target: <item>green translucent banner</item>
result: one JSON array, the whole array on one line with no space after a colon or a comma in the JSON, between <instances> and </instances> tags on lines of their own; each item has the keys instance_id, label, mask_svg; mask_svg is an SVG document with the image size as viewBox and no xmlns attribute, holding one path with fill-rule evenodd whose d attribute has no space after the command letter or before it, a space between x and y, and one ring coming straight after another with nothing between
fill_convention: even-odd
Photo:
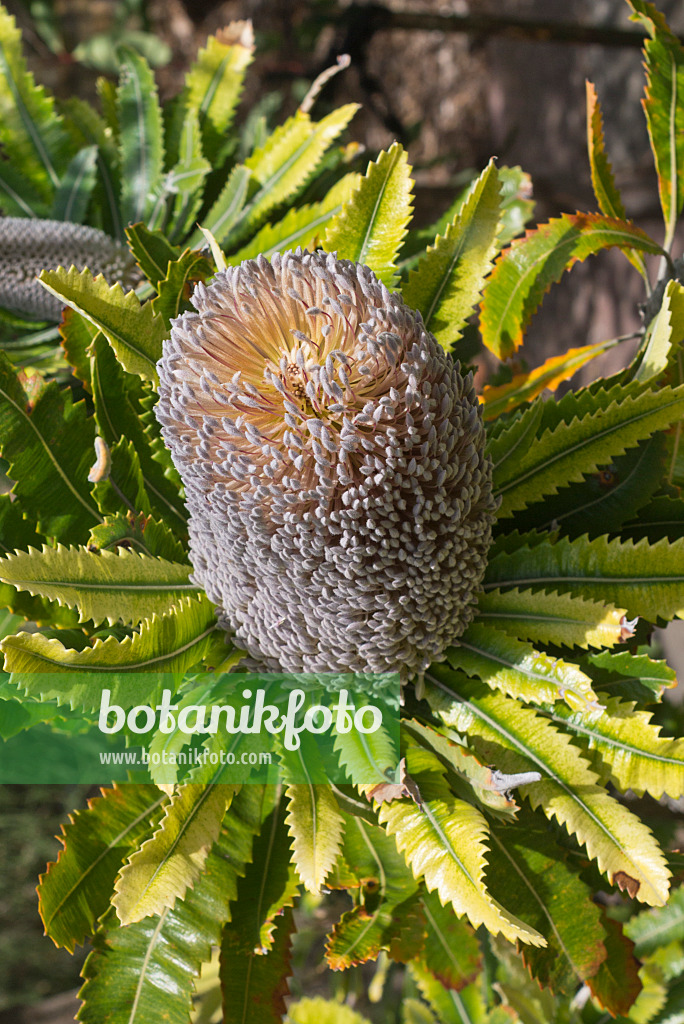
<instances>
[{"instance_id":1,"label":"green translucent banner","mask_svg":"<svg viewBox=\"0 0 684 1024\"><path fill-rule=\"evenodd\" d=\"M15 674L0 685L0 783L108 784L113 782L202 783L346 783L379 785L395 778L399 759L399 677L395 674L195 674L184 678L162 673L66 673Z\"/></svg>"}]
</instances>

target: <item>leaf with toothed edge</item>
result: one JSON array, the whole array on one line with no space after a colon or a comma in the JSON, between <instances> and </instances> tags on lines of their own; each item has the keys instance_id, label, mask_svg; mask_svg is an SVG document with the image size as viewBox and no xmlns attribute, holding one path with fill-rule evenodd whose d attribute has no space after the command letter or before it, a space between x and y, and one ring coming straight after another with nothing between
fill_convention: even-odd
<instances>
[{"instance_id":1,"label":"leaf with toothed edge","mask_svg":"<svg viewBox=\"0 0 684 1024\"><path fill-rule=\"evenodd\" d=\"M171 608L167 614L144 621L139 631L121 641L112 636L80 651L67 649L57 638L48 639L39 633L21 633L0 641L0 648L5 658L5 670L12 673L12 682L29 696L88 711L99 711L103 687L111 690L110 702L128 709L147 696L149 704L157 704L164 686L169 686L169 673L183 673L200 661L210 650L217 627L213 605L203 596L200 600L187 598Z\"/></svg>"},{"instance_id":2,"label":"leaf with toothed edge","mask_svg":"<svg viewBox=\"0 0 684 1024\"><path fill-rule=\"evenodd\" d=\"M506 773L536 769L542 773L542 780L520 790L534 808L541 807L549 818L554 818L585 846L589 855L614 884L642 902L659 907L667 900L670 874L663 854L647 826L635 815L610 796L568 735L559 731L551 722L513 700L440 666L433 665L430 671L427 698L434 712L448 725L468 735L477 754L493 761Z\"/></svg>"},{"instance_id":3,"label":"leaf with toothed edge","mask_svg":"<svg viewBox=\"0 0 684 1024\"><path fill-rule=\"evenodd\" d=\"M87 807L71 815L68 823L62 826L61 849L57 860L49 864L45 873L41 875L38 890L40 912L46 932L57 946L63 946L71 952L95 931L97 919L106 912L116 876L127 853L133 851L159 818L166 798L154 785L119 786L103 790L101 795L90 800Z\"/></svg>"},{"instance_id":4,"label":"leaf with toothed edge","mask_svg":"<svg viewBox=\"0 0 684 1024\"><path fill-rule=\"evenodd\" d=\"M342 838L343 822L336 800L329 784L301 784L288 785L286 792L288 803L287 825L293 840L291 846L295 866L302 881L309 891L318 894L339 853Z\"/></svg>"},{"instance_id":5,"label":"leaf with toothed edge","mask_svg":"<svg viewBox=\"0 0 684 1024\"><path fill-rule=\"evenodd\" d=\"M189 581L191 566L150 557L125 549L92 553L84 547L66 547L59 545L53 548L45 546L39 551L33 548L7 556L0 560L0 580L20 589L78 609L83 620L135 623L154 615L165 613L174 602L184 596L201 592L201 588Z\"/></svg>"},{"instance_id":6,"label":"leaf with toothed edge","mask_svg":"<svg viewBox=\"0 0 684 1024\"><path fill-rule=\"evenodd\" d=\"M518 639L558 646L589 648L611 647L622 642L623 620L627 610L566 594L550 591L536 591L516 589L506 591L493 589L479 598L476 621L493 625Z\"/></svg>"},{"instance_id":7,"label":"leaf with toothed edge","mask_svg":"<svg viewBox=\"0 0 684 1024\"><path fill-rule=\"evenodd\" d=\"M524 331L549 288L575 263L603 249L611 247L662 254L662 248L641 230L629 222L597 214L578 213L571 215L565 214L527 232L524 238L515 241L499 257L486 287L481 307L481 327L484 344L500 358L505 359L512 355L522 342Z\"/></svg>"}]
</instances>

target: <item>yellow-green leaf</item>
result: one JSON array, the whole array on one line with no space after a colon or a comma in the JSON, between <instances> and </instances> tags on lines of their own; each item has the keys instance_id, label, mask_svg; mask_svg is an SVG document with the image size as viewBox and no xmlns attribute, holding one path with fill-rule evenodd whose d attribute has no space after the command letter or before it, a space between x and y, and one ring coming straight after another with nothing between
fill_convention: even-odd
<instances>
[{"instance_id":1,"label":"yellow-green leaf","mask_svg":"<svg viewBox=\"0 0 684 1024\"><path fill-rule=\"evenodd\" d=\"M561 594L551 591L534 591L515 588L507 591L492 590L481 596L478 602L477 620L489 623L520 639L558 646L589 648L612 647L622 641L622 620L627 610L566 594Z\"/></svg>"},{"instance_id":2,"label":"yellow-green leaf","mask_svg":"<svg viewBox=\"0 0 684 1024\"><path fill-rule=\"evenodd\" d=\"M292 847L294 863L301 880L309 891L318 894L340 851L344 823L330 785L320 784L295 784L287 787L288 811L286 822L293 840Z\"/></svg>"}]
</instances>

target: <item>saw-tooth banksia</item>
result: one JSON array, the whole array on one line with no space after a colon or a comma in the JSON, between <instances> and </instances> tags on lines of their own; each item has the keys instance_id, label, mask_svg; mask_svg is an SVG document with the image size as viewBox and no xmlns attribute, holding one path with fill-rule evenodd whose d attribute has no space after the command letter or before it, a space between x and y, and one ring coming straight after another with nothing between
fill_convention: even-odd
<instances>
[{"instance_id":1,"label":"saw-tooth banksia","mask_svg":"<svg viewBox=\"0 0 684 1024\"><path fill-rule=\"evenodd\" d=\"M194 576L218 607L221 622L264 667L292 671L399 671L404 679L419 675L467 627L483 573L495 508L482 419L470 376L464 377L414 313L367 268L322 252L298 252L249 261L219 273L210 286L198 285L192 300L197 311L177 317L158 366L161 392L156 412L186 489Z\"/></svg>"},{"instance_id":2,"label":"saw-tooth banksia","mask_svg":"<svg viewBox=\"0 0 684 1024\"><path fill-rule=\"evenodd\" d=\"M28 218L0 217L0 306L25 316L49 320L59 320L64 303L49 293L36 279L42 270L74 265L80 270L87 266L94 275L102 273L110 284L117 282L131 286L135 281L135 261L126 247L98 229L68 222Z\"/></svg>"}]
</instances>

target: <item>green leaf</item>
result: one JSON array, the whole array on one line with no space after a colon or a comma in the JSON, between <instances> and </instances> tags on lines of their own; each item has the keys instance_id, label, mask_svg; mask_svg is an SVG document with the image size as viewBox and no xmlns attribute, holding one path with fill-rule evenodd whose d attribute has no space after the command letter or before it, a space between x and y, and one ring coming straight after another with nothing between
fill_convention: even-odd
<instances>
[{"instance_id":1,"label":"green leaf","mask_svg":"<svg viewBox=\"0 0 684 1024\"><path fill-rule=\"evenodd\" d=\"M301 999L290 1005L285 1020L285 1024L370 1024L369 1020L348 1006L335 1001L327 1000L321 997Z\"/></svg>"},{"instance_id":2,"label":"green leaf","mask_svg":"<svg viewBox=\"0 0 684 1024\"><path fill-rule=\"evenodd\" d=\"M595 753L592 762L595 771L622 791L630 789L640 796L647 792L657 800L666 794L675 799L684 796L684 739L673 739L660 736L660 727L651 723L652 712L637 710L634 702L623 702L617 697L611 697L602 711L571 713L561 707L555 708L551 715L553 719L562 723L581 740L588 750Z\"/></svg>"},{"instance_id":3,"label":"green leaf","mask_svg":"<svg viewBox=\"0 0 684 1024\"><path fill-rule=\"evenodd\" d=\"M167 332L162 318L154 312L150 302L141 305L133 290L125 293L119 282L110 287L103 276L93 277L87 268L80 273L73 266L70 270L42 271L39 279L48 290L82 315L105 335L122 365L128 372L137 374L157 386L158 380L156 365L162 353L162 341Z\"/></svg>"},{"instance_id":4,"label":"green leaf","mask_svg":"<svg viewBox=\"0 0 684 1024\"><path fill-rule=\"evenodd\" d=\"M425 922L426 932L424 952L421 958L433 975L448 989L460 990L475 980L482 965L482 959L479 945L471 927L464 921L458 918L449 904L443 906L436 892L420 894L419 902Z\"/></svg>"},{"instance_id":5,"label":"green leaf","mask_svg":"<svg viewBox=\"0 0 684 1024\"><path fill-rule=\"evenodd\" d=\"M154 834L131 854L118 876L112 903L122 924L128 925L148 916L161 914L164 909L174 909L177 900L184 900L187 890L193 887L203 868L211 849L218 838L222 823L235 791L234 787L219 785L215 786L190 783L179 787L173 795Z\"/></svg>"},{"instance_id":6,"label":"green leaf","mask_svg":"<svg viewBox=\"0 0 684 1024\"><path fill-rule=\"evenodd\" d=\"M203 227L212 234L217 243L227 236L238 221L244 208L252 176L250 169L242 165L236 165L232 170L219 196L209 211L203 218ZM206 244L202 228L198 228L190 237L188 244L195 248L199 248Z\"/></svg>"},{"instance_id":7,"label":"green leaf","mask_svg":"<svg viewBox=\"0 0 684 1024\"><path fill-rule=\"evenodd\" d=\"M225 144L226 135L232 123L243 85L246 70L253 58L253 39L250 26L244 23L234 23L218 35L209 37L205 48L200 50L195 61L186 75L184 94L185 108L195 114L201 127L202 152L214 165Z\"/></svg>"},{"instance_id":8,"label":"green leaf","mask_svg":"<svg viewBox=\"0 0 684 1024\"><path fill-rule=\"evenodd\" d=\"M501 222L497 240L497 244L501 247L510 243L512 239L522 233L526 224L532 220L534 212L533 188L531 176L519 166L503 166L497 169L501 187Z\"/></svg>"},{"instance_id":9,"label":"green leaf","mask_svg":"<svg viewBox=\"0 0 684 1024\"><path fill-rule=\"evenodd\" d=\"M23 177L21 173L5 160L0 160L0 205L5 215L10 216L49 218L50 206L43 198L40 192L28 181Z\"/></svg>"},{"instance_id":10,"label":"green leaf","mask_svg":"<svg viewBox=\"0 0 684 1024\"><path fill-rule=\"evenodd\" d=\"M84 222L96 180L97 146L90 146L79 151L70 163L56 193L51 213L51 218L80 224Z\"/></svg>"},{"instance_id":11,"label":"green leaf","mask_svg":"<svg viewBox=\"0 0 684 1024\"><path fill-rule=\"evenodd\" d=\"M141 477L147 499L157 515L166 520L178 532L185 536L186 531L187 513L175 481L169 478L164 467L155 457L155 445L143 425L141 414L148 391L137 376L124 372L109 345L100 333L90 345L90 377L96 416L102 437L112 449L112 469L110 474L118 485L115 447L117 442L130 443L140 467ZM141 503L133 501L135 511L142 510ZM123 492L128 496L129 492L124 485Z\"/></svg>"},{"instance_id":12,"label":"green leaf","mask_svg":"<svg viewBox=\"0 0 684 1024\"><path fill-rule=\"evenodd\" d=\"M152 301L153 311L161 315L167 328L170 328L170 321L184 311L191 308L189 297L194 283L205 280L214 273L214 268L205 255L195 250L186 250L179 259L169 264L165 278L158 283L158 296Z\"/></svg>"},{"instance_id":13,"label":"green leaf","mask_svg":"<svg viewBox=\"0 0 684 1024\"><path fill-rule=\"evenodd\" d=\"M611 647L621 642L623 610L570 595L549 591L531 591L517 589L507 591L493 590L481 596L478 602L477 620L489 623L519 639L556 646L579 647Z\"/></svg>"},{"instance_id":14,"label":"green leaf","mask_svg":"<svg viewBox=\"0 0 684 1024\"><path fill-rule=\"evenodd\" d=\"M0 641L0 647L5 657L5 670L13 674L13 682L29 696L42 700L56 700L59 705L68 704L73 709L95 711L100 709L103 687L111 690L110 702L125 708L136 706L144 696L152 706L159 701L164 684L163 673L183 673L201 661L208 652L217 627L213 607L205 596L200 600L186 599L171 607L166 615L156 616L144 621L139 631L121 641L111 636L79 651L68 649L56 638L49 639L38 633L21 633ZM149 673L148 693L141 693L141 673Z\"/></svg>"},{"instance_id":15,"label":"green leaf","mask_svg":"<svg viewBox=\"0 0 684 1024\"><path fill-rule=\"evenodd\" d=\"M642 902L660 907L667 899L669 873L664 857L650 831L638 818L608 794L569 737L533 711L510 699L433 664L430 674L431 687L427 696L432 708L447 725L469 736L478 755L494 761L499 769L507 773L535 770L542 772L542 780L522 788L533 808L541 806L548 818L555 818L582 844L611 882Z\"/></svg>"},{"instance_id":16,"label":"green leaf","mask_svg":"<svg viewBox=\"0 0 684 1024\"><path fill-rule=\"evenodd\" d=\"M134 850L158 820L166 797L153 785L133 785L102 790L102 796L91 799L86 809L73 813L67 825L62 826L61 849L57 861L48 865L38 887L39 907L46 934L59 946L64 946L71 952L94 932L97 921L108 907L116 876L128 853Z\"/></svg>"},{"instance_id":17,"label":"green leaf","mask_svg":"<svg viewBox=\"0 0 684 1024\"><path fill-rule=\"evenodd\" d=\"M543 985L550 985L555 992L573 995L581 983L595 975L606 956L600 909L593 903L591 889L568 865L567 859L548 832L534 827L534 817L528 814L524 824L492 828L487 882L494 894L511 902L527 922L547 937L547 947L522 947L523 960L535 978Z\"/></svg>"},{"instance_id":18,"label":"green leaf","mask_svg":"<svg viewBox=\"0 0 684 1024\"><path fill-rule=\"evenodd\" d=\"M59 184L61 174L72 151L61 117L56 114L53 100L42 86L36 85L32 74L27 71L21 45L21 36L14 19L4 8L0 6L0 140L5 155L15 169L20 171L27 182L46 200L50 200Z\"/></svg>"},{"instance_id":19,"label":"green leaf","mask_svg":"<svg viewBox=\"0 0 684 1024\"><path fill-rule=\"evenodd\" d=\"M651 380L662 373L679 350L684 338L684 288L678 281L670 280L666 286L661 307L649 329L648 342L640 364L634 376L634 380L645 381Z\"/></svg>"},{"instance_id":20,"label":"green leaf","mask_svg":"<svg viewBox=\"0 0 684 1024\"><path fill-rule=\"evenodd\" d=\"M614 401L606 408L601 408L598 400L596 410L547 430L524 450L520 449L494 470L494 492L503 499L498 516L506 517L549 494L557 493L561 483L581 481L583 474L590 473L650 435L682 417L684 410L684 388L636 392L615 387L609 393Z\"/></svg>"},{"instance_id":21,"label":"green leaf","mask_svg":"<svg viewBox=\"0 0 684 1024\"><path fill-rule=\"evenodd\" d=\"M634 954L642 959L671 942L684 942L684 887L679 887L672 892L666 907L643 911L633 917L625 924L625 933L635 944Z\"/></svg>"},{"instance_id":22,"label":"green leaf","mask_svg":"<svg viewBox=\"0 0 684 1024\"><path fill-rule=\"evenodd\" d=\"M288 979L290 972L292 934L295 928L292 910L287 907L279 920L273 943L273 948L267 953L258 953L246 946L241 934L240 907L235 912L233 922L224 929L221 945L221 965L220 974L225 1018L239 1024L280 1024L286 1009L285 998L289 994Z\"/></svg>"},{"instance_id":23,"label":"green leaf","mask_svg":"<svg viewBox=\"0 0 684 1024\"><path fill-rule=\"evenodd\" d=\"M416 893L417 886L393 839L381 829L366 822L359 817L344 814L343 858L357 880L359 891L354 908L343 915L330 932L326 948L326 961L333 970L345 969L377 958L381 950L391 951L402 918L401 905ZM416 955L418 951L414 946L412 953Z\"/></svg>"},{"instance_id":24,"label":"green leaf","mask_svg":"<svg viewBox=\"0 0 684 1024\"><path fill-rule=\"evenodd\" d=\"M585 660L585 667L592 676L596 689L611 695L620 696L626 699L638 699L649 704L656 700L660 700L665 689L675 687L677 682L676 672L663 660L655 660L645 655L635 655L628 651L610 652L591 653ZM634 687L629 687L630 679L635 683ZM636 688L636 694L628 691Z\"/></svg>"},{"instance_id":25,"label":"green leaf","mask_svg":"<svg viewBox=\"0 0 684 1024\"><path fill-rule=\"evenodd\" d=\"M169 230L171 237L183 237L190 229L201 206L204 181L211 168L211 163L203 155L199 122L196 110L190 109L186 114L181 133L178 160L176 164L164 178L164 190L174 196L173 209Z\"/></svg>"},{"instance_id":26,"label":"green leaf","mask_svg":"<svg viewBox=\"0 0 684 1024\"><path fill-rule=\"evenodd\" d=\"M488 563L484 591L509 587L555 589L592 600L600 595L602 601L627 609L629 616L640 616L652 622L680 617L684 614L684 540L674 541L663 540L651 545L645 539L636 544L616 538L610 541L605 535L590 541L586 536L573 540L562 538L554 542L539 534L539 543L523 544L514 552L495 554Z\"/></svg>"},{"instance_id":27,"label":"green leaf","mask_svg":"<svg viewBox=\"0 0 684 1024\"><path fill-rule=\"evenodd\" d=\"M104 515L119 514L127 512L132 515L148 514L152 511L146 489L139 458L134 443L121 438L109 451L106 475L93 485L93 493L100 511Z\"/></svg>"},{"instance_id":28,"label":"green leaf","mask_svg":"<svg viewBox=\"0 0 684 1024\"><path fill-rule=\"evenodd\" d=\"M164 158L162 119L154 76L145 58L131 49L125 51L121 65L120 80L117 92L117 105L118 117L121 128L120 140L121 160L121 213L125 225L147 219L154 207L156 190L160 187Z\"/></svg>"},{"instance_id":29,"label":"green leaf","mask_svg":"<svg viewBox=\"0 0 684 1024\"><path fill-rule=\"evenodd\" d=\"M457 645L448 649L447 660L455 669L460 669L470 676L478 676L491 687L523 700L541 703L553 703L557 700L565 700L572 710L585 709L590 705L596 705L596 695L592 689L590 679L575 665L550 656L500 630L475 621L460 638Z\"/></svg>"},{"instance_id":30,"label":"green leaf","mask_svg":"<svg viewBox=\"0 0 684 1024\"><path fill-rule=\"evenodd\" d=\"M165 235L159 230L151 230L143 223L128 225L125 231L129 246L141 270L156 290L160 281L164 280L167 274L169 264L179 259L181 255L181 249L176 246L170 244Z\"/></svg>"},{"instance_id":31,"label":"green leaf","mask_svg":"<svg viewBox=\"0 0 684 1024\"><path fill-rule=\"evenodd\" d=\"M97 170L98 176L93 195L93 201L97 209L102 212L104 230L113 237L119 239L123 238L119 200L121 181L118 150L113 135L104 119L100 117L92 105L76 97L71 97L61 104L67 116L66 124L76 139L80 148L95 146L97 154Z\"/></svg>"},{"instance_id":32,"label":"green leaf","mask_svg":"<svg viewBox=\"0 0 684 1024\"><path fill-rule=\"evenodd\" d=\"M575 263L600 250L612 247L662 254L661 247L630 222L595 214L578 213L574 215L564 215L528 232L524 238L515 241L502 253L487 284L481 308L481 324L483 343L501 359L508 358L521 345L524 332L550 285L560 279L563 273Z\"/></svg>"},{"instance_id":33,"label":"green leaf","mask_svg":"<svg viewBox=\"0 0 684 1024\"><path fill-rule=\"evenodd\" d=\"M147 1024L160 1019L167 1024L187 1024L191 1008L195 980L199 975L202 964L210 959L212 948L220 943L222 926L230 917L230 904L236 897L237 879L250 857L253 836L259 827L260 794L255 786L246 786L234 801L227 815L219 842L208 858L205 869L195 886L175 908L128 926L117 927L112 913L105 923L113 925L94 939L94 948L83 969L84 985L79 994L84 1001L77 1018L85 1024Z\"/></svg>"},{"instance_id":34,"label":"green leaf","mask_svg":"<svg viewBox=\"0 0 684 1024\"><path fill-rule=\"evenodd\" d=\"M376 162L370 163L364 178L327 230L322 247L329 252L336 251L339 259L348 259L368 266L384 284L391 288L396 279L396 260L407 230L412 208L412 181L406 152L399 143L394 143L390 149L381 153Z\"/></svg>"},{"instance_id":35,"label":"green leaf","mask_svg":"<svg viewBox=\"0 0 684 1024\"><path fill-rule=\"evenodd\" d=\"M155 614L163 614L173 602L188 594L195 594L202 589L189 581L191 566L142 555L137 552L119 548L114 551L89 552L87 548L58 546L15 553L0 560L0 579L20 589L78 609L83 620L136 623Z\"/></svg>"},{"instance_id":36,"label":"green leaf","mask_svg":"<svg viewBox=\"0 0 684 1024\"><path fill-rule=\"evenodd\" d=\"M88 547L93 553L118 547L133 548L145 555L160 557L171 562L189 562L187 549L164 523L142 514L136 517L120 514L109 517L100 525L91 530Z\"/></svg>"},{"instance_id":37,"label":"green leaf","mask_svg":"<svg viewBox=\"0 0 684 1024\"><path fill-rule=\"evenodd\" d=\"M67 540L76 540L101 519L90 493L88 474L93 462L94 421L87 417L85 402L72 403L71 393L68 388L63 391L53 382L35 389L41 378L26 379L26 389L4 354L0 352L0 449L4 458L8 460L10 477L17 482L12 490L21 502L23 511L37 520L39 529L47 535Z\"/></svg>"},{"instance_id":38,"label":"green leaf","mask_svg":"<svg viewBox=\"0 0 684 1024\"><path fill-rule=\"evenodd\" d=\"M637 518L627 522L620 531L624 539L632 539L636 542L646 537L652 543L667 537L674 542L684 534L684 502L679 498L662 497L654 497L645 507L639 510Z\"/></svg>"},{"instance_id":39,"label":"green leaf","mask_svg":"<svg viewBox=\"0 0 684 1024\"><path fill-rule=\"evenodd\" d=\"M478 301L486 277L490 271L495 253L500 214L500 182L495 164L492 160L475 183L468 198L442 237L438 236L414 269L402 289L402 296L408 306L421 312L426 327L447 351L461 336L463 328Z\"/></svg>"},{"instance_id":40,"label":"green leaf","mask_svg":"<svg viewBox=\"0 0 684 1024\"><path fill-rule=\"evenodd\" d=\"M586 475L582 482L563 487L554 495L547 495L543 500L516 514L515 523L519 531L535 530L561 531L572 538L586 533L592 537L606 533L625 535L621 525L636 513L662 485L665 473L667 442L665 434L657 433L621 455L615 457L596 472Z\"/></svg>"},{"instance_id":41,"label":"green leaf","mask_svg":"<svg viewBox=\"0 0 684 1024\"><path fill-rule=\"evenodd\" d=\"M643 0L628 0L634 12L632 19L641 23L651 38L646 40L644 50L647 80L646 93L643 103L657 172L660 201L666 228L665 249L671 245L678 217L684 204L684 107L680 99L684 92L684 50L676 36L670 31L661 12Z\"/></svg>"},{"instance_id":42,"label":"green leaf","mask_svg":"<svg viewBox=\"0 0 684 1024\"><path fill-rule=\"evenodd\" d=\"M261 254L270 259L276 252L282 252L300 246L307 249L313 248L324 230L349 199L360 180L360 175L351 172L334 185L321 202L300 207L293 207L278 223L265 225L246 245L231 257L231 263L235 265L246 259L252 259Z\"/></svg>"},{"instance_id":43,"label":"green leaf","mask_svg":"<svg viewBox=\"0 0 684 1024\"><path fill-rule=\"evenodd\" d=\"M97 332L93 325L78 313L69 307L65 307L62 314L62 320L59 326L60 342L65 358L72 368L74 373L85 385L87 391L91 392L90 360L89 347Z\"/></svg>"},{"instance_id":44,"label":"green leaf","mask_svg":"<svg viewBox=\"0 0 684 1024\"><path fill-rule=\"evenodd\" d=\"M286 823L293 840L292 847L294 863L300 878L309 891L318 894L339 853L344 823L330 785L318 784L295 784L287 787L288 809Z\"/></svg>"},{"instance_id":45,"label":"green leaf","mask_svg":"<svg viewBox=\"0 0 684 1024\"><path fill-rule=\"evenodd\" d=\"M424 997L436 1013L439 1024L486 1024L485 1008L481 985L475 982L459 992L454 989L447 989L434 977L425 964L419 961L413 961L409 966L409 972Z\"/></svg>"},{"instance_id":46,"label":"green leaf","mask_svg":"<svg viewBox=\"0 0 684 1024\"><path fill-rule=\"evenodd\" d=\"M363 790L373 785L388 782L388 771L394 771L398 761L398 754L395 744L385 728L382 726L372 733L366 735L355 728L346 733L340 731L335 734L334 748L341 765L352 782Z\"/></svg>"},{"instance_id":47,"label":"green leaf","mask_svg":"<svg viewBox=\"0 0 684 1024\"><path fill-rule=\"evenodd\" d=\"M444 781L430 783L429 795L426 787L420 786L424 797L419 804L405 799L382 803L378 814L379 820L395 838L398 848L404 855L416 878L424 878L428 891L436 889L443 904L451 903L456 914L466 915L475 926L483 924L493 933L501 933L512 942L516 939L533 944L544 943L543 936L506 911L488 892L484 883L488 829L486 820L475 807L453 797Z\"/></svg>"}]
</instances>

